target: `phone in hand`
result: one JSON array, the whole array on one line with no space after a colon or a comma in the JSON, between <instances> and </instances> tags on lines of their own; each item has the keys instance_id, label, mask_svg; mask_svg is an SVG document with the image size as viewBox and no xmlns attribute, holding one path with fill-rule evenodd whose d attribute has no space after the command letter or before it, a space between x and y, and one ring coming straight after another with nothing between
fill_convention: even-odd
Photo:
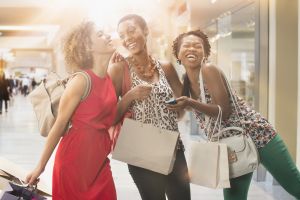
<instances>
[{"instance_id":1,"label":"phone in hand","mask_svg":"<svg viewBox=\"0 0 300 200\"><path fill-rule=\"evenodd\" d=\"M173 98L167 101L165 101L166 104L173 105L177 103L176 99Z\"/></svg>"}]
</instances>

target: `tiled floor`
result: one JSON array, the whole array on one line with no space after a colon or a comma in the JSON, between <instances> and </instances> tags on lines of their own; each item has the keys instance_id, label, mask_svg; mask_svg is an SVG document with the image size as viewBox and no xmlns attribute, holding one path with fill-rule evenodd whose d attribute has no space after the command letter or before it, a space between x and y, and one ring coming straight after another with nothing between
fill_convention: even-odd
<instances>
[{"instance_id":1,"label":"tiled floor","mask_svg":"<svg viewBox=\"0 0 300 200\"><path fill-rule=\"evenodd\" d=\"M35 117L28 99L21 96L15 97L14 105L9 107L9 112L0 115L0 156L8 159L16 163L27 170L31 170L37 162L41 153L45 140L43 137L39 136ZM118 161L112 160L111 164L119 200L136 200L140 199L138 192L128 172L126 165ZM291 197L279 186L273 186L271 180L267 180L269 181L258 183L253 180L249 192L249 200L291 200L295 199ZM213 190L191 184L192 200L222 200L222 190ZM53 162L53 155L43 175L43 176L51 185L51 174ZM187 133L188 128L183 121L180 125L181 133ZM188 135L184 134L183 139L187 147L190 140Z\"/></svg>"}]
</instances>

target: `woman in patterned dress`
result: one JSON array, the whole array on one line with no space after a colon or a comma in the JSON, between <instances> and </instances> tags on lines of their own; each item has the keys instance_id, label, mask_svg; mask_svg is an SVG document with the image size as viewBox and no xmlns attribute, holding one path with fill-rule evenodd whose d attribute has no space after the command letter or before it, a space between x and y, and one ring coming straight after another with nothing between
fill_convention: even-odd
<instances>
[{"instance_id":1,"label":"woman in patterned dress","mask_svg":"<svg viewBox=\"0 0 300 200\"><path fill-rule=\"evenodd\" d=\"M58 142L59 144L55 158L53 170L52 189L52 200L116 200L116 194L115 187L110 167L110 162L107 157L111 149L111 142L108 129L113 123L117 109L117 100L112 81L107 73L107 67L111 56L114 50L109 36L100 31L96 30L92 22L84 22L72 30L66 38L63 49L65 56L66 63L72 68L72 71L86 71L76 75L69 81L60 101L57 118L48 136L45 147L40 160L36 168L27 177L26 181L30 184L35 183L45 167ZM82 73L86 73L91 82L91 89L87 90L88 83L85 77ZM72 126L67 130L66 129L70 121Z\"/></svg>"},{"instance_id":2,"label":"woman in patterned dress","mask_svg":"<svg viewBox=\"0 0 300 200\"><path fill-rule=\"evenodd\" d=\"M201 126L204 127L204 114L212 118L214 122L218 114L218 104L223 112L221 127L223 128L233 126L242 127L238 115L245 117L245 128L257 147L261 162L285 190L298 199L300 199L300 174L287 149L284 143L279 135L268 121L257 112L250 108L243 99L239 98L234 92L234 95L240 109L239 115L235 112L233 102L228 91L225 78L218 68L214 65L205 63L210 54L210 45L207 36L201 30L197 30L181 34L177 37L173 43L173 52L178 61L185 67L186 73L184 81L183 92L182 97L177 98L177 104L168 106L172 110L181 110L187 108L192 108ZM249 187L251 181L252 173L250 173L239 177L230 179L231 188L223 190L224 200L246 200ZM206 103L201 100L199 81L200 70L202 70ZM231 131L221 137L228 137L240 133Z\"/></svg>"},{"instance_id":3,"label":"woman in patterned dress","mask_svg":"<svg viewBox=\"0 0 300 200\"><path fill-rule=\"evenodd\" d=\"M131 117L135 120L142 121L143 103L145 104L145 119L144 123L148 123L158 127L160 122L162 128L167 130L178 131L177 118L177 112L171 111L167 109L165 102L169 100L175 96L179 96L181 91L181 84L175 70L171 64L164 63L162 64L150 56L148 52L146 43L148 34L148 28L144 19L137 15L127 15L120 20L118 26L118 32L125 48L129 51L130 55L129 60L116 63L109 67L109 72L113 80L115 87L117 96L122 96L122 102L119 103L118 108L119 115L124 114L128 109L131 113ZM190 200L190 190L187 166L182 143L180 143L177 148L176 158L173 170L169 175L160 174L149 170L134 166L128 165L129 171L136 185L143 200L166 200L166 194L169 200ZM124 91L124 85L130 81L129 91ZM155 108L158 112L158 116L155 116ZM155 143L152 147L155 148Z\"/></svg>"}]
</instances>

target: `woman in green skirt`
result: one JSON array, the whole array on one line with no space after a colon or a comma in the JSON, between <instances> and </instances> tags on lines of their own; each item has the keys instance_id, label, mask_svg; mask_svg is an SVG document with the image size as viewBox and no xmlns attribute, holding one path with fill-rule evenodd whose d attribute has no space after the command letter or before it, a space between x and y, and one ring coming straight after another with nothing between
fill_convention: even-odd
<instances>
[{"instance_id":1,"label":"woman in green skirt","mask_svg":"<svg viewBox=\"0 0 300 200\"><path fill-rule=\"evenodd\" d=\"M300 200L300 174L285 145L279 134L275 131L271 124L259 113L253 110L244 100L237 96L234 91L231 97L226 83L226 79L221 71L215 66L206 62L210 54L210 46L207 35L200 30L196 30L179 35L173 43L173 52L179 63L183 65L186 71L183 89L182 96L176 99L177 103L167 107L172 110L181 110L187 108L192 108L202 128L205 126L205 115L211 118L214 124L218 115L220 105L223 115L222 117L221 128L234 126L239 127L244 127L247 134L251 137L257 148L260 157L260 161L286 191L296 198ZM223 190L224 200L246 200L253 172L236 178L230 178L231 188ZM204 94L205 101L201 100L199 79L200 69L203 77ZM234 131L230 131L220 137L224 138L236 135L241 133ZM240 110L236 113L233 103L234 98ZM245 120L241 121L239 116L243 116Z\"/></svg>"}]
</instances>

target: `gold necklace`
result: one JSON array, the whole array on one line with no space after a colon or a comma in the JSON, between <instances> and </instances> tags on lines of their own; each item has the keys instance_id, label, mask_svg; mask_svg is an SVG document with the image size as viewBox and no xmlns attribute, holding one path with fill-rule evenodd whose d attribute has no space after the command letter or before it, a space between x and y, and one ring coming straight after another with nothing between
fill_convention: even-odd
<instances>
[{"instance_id":1,"label":"gold necklace","mask_svg":"<svg viewBox=\"0 0 300 200\"><path fill-rule=\"evenodd\" d=\"M149 57L149 61L150 61L148 65L146 66L140 65L133 57L129 57L128 60L131 64L131 65L135 66L135 68L138 73L143 79L148 80L152 80L153 77L156 70L156 66L155 61L150 55Z\"/></svg>"}]
</instances>

